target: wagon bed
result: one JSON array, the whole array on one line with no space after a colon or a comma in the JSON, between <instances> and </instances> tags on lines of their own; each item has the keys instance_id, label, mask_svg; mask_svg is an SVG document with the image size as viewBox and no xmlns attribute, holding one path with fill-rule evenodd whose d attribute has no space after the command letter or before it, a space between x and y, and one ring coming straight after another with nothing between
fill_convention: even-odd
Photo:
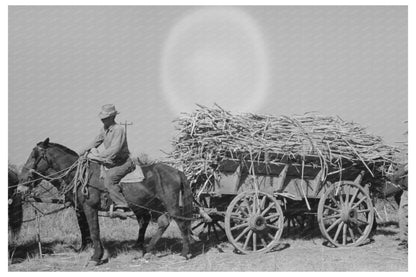
<instances>
[{"instance_id":1,"label":"wagon bed","mask_svg":"<svg viewBox=\"0 0 416 277\"><path fill-rule=\"evenodd\" d=\"M354 181L359 174L363 171L363 178L365 182L375 180L381 176L380 172L376 169L383 166L384 162L363 164L362 160L351 160L343 158L331 160L331 163L323 162L319 156L309 155L293 157L282 154L269 154L264 157L264 155L252 160L248 154L243 158L229 157L225 158L217 165L216 172L210 176L205 176L204 182L201 182L194 187L197 195L205 194L221 196L222 195L236 195L244 191L255 189L268 193L286 193L296 200L300 200L303 198L320 198L324 190L324 182L333 183L341 180L346 181ZM251 180L254 176L256 180L255 184Z\"/></svg>"}]
</instances>

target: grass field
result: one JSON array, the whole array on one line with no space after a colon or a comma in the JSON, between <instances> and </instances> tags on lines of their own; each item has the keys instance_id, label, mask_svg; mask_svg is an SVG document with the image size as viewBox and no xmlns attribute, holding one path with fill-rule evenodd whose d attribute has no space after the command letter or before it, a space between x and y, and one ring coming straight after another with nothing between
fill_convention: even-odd
<instances>
[{"instance_id":1,"label":"grass field","mask_svg":"<svg viewBox=\"0 0 416 277\"><path fill-rule=\"evenodd\" d=\"M350 259L359 265L364 255L384 255L374 260L374 267L365 263L357 269L368 270L407 270L407 253L395 251L398 230L397 223L397 205L391 201L377 201L376 206L379 215L378 222L381 225L372 244L355 248L349 248L348 253L341 249L333 250L324 246L324 241L318 228L311 229L306 232L291 229L290 234L286 228L278 250L250 259L246 256L233 253L233 247L225 239L219 242L213 241L194 243L192 249L195 257L188 261L184 261L178 257L182 246L178 228L173 221L157 245L158 258L150 260L143 260L133 248L138 234L138 224L136 220L123 220L100 217L101 237L104 245L110 254L110 263L90 270L111 271L149 271L166 270L203 271L220 270L224 271L269 270L351 270L345 265L338 265ZM75 213L72 207L58 213L40 218L40 235L44 257L40 259L37 238L37 227L36 220L24 223L19 238L12 238L9 233L9 271L82 271L91 254L92 249L79 253L74 251L80 247L80 234L77 224ZM24 220L29 220L35 218L34 207L26 202L24 209ZM58 205L36 203L36 207L44 213L62 207ZM310 264L296 264L287 258L292 256L294 260L304 256L310 255ZM316 257L317 250L326 257L327 264L320 260L319 265L313 262ZM147 243L155 230L155 224L151 223L146 234ZM276 255L283 255L284 259L280 256L276 262ZM391 264L385 260L392 257ZM221 265L216 264L221 258Z\"/></svg>"}]
</instances>

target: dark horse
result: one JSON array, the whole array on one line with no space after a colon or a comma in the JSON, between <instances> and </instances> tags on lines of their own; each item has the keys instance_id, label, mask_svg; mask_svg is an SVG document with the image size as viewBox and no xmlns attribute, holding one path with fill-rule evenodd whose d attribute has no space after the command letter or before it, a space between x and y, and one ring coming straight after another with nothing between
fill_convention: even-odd
<instances>
[{"instance_id":1,"label":"dark horse","mask_svg":"<svg viewBox=\"0 0 416 277\"><path fill-rule=\"evenodd\" d=\"M21 196L17 191L17 187L19 182L18 175L12 168L8 168L8 224L13 236L13 237L17 235L21 228L23 220L23 213L22 200Z\"/></svg>"},{"instance_id":2,"label":"dark horse","mask_svg":"<svg viewBox=\"0 0 416 277\"><path fill-rule=\"evenodd\" d=\"M395 201L399 206L401 197L403 193L403 190L407 189L407 168L405 164L395 164L390 167L384 174L383 178L380 179L380 183L376 186L372 187L374 195L381 199L385 199L393 197Z\"/></svg>"},{"instance_id":3,"label":"dark horse","mask_svg":"<svg viewBox=\"0 0 416 277\"><path fill-rule=\"evenodd\" d=\"M189 241L190 221L192 210L192 196L189 184L185 176L182 172L162 163L157 163L142 167L145 178L141 183L125 183L122 187L123 193L131 209L135 214L139 223L139 233L137 245L143 251L152 253L155 245L170 223L170 217L175 220L181 232L183 240L182 256L186 257L189 253ZM107 192L100 177L100 164L90 161L88 185L88 195L82 192L80 185L75 196L72 189L65 189L73 181L76 171L76 167L60 179L48 180L60 191L66 191L66 201L70 201L77 206L77 217L82 239L82 247L86 246L91 239L93 243L94 251L91 261L92 265L104 262L104 251L100 236L98 214L101 204L101 194ZM61 145L49 142L49 137L46 140L37 144L32 151L22 171L20 183L27 182L33 180L31 187L21 187L21 191L26 191L32 187L36 186L42 176L53 176L76 163L79 157L75 152ZM143 248L145 232L151 216L147 208L160 212L158 219L158 228L146 249ZM183 206L181 209L179 199L182 192Z\"/></svg>"}]
</instances>

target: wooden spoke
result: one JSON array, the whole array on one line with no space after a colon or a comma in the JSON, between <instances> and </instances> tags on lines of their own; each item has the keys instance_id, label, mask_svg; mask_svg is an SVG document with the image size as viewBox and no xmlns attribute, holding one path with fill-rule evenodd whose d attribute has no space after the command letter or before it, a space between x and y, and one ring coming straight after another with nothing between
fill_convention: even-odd
<instances>
[{"instance_id":1,"label":"wooden spoke","mask_svg":"<svg viewBox=\"0 0 416 277\"><path fill-rule=\"evenodd\" d=\"M235 240L238 241L251 229L248 227L246 227L239 235Z\"/></svg>"},{"instance_id":2,"label":"wooden spoke","mask_svg":"<svg viewBox=\"0 0 416 277\"><path fill-rule=\"evenodd\" d=\"M361 235L363 235L363 233L359 226L357 225L355 225L355 226L357 230L360 234Z\"/></svg>"},{"instance_id":3,"label":"wooden spoke","mask_svg":"<svg viewBox=\"0 0 416 277\"><path fill-rule=\"evenodd\" d=\"M269 233L267 233L268 237L273 240L275 239L274 236Z\"/></svg>"},{"instance_id":4,"label":"wooden spoke","mask_svg":"<svg viewBox=\"0 0 416 277\"><path fill-rule=\"evenodd\" d=\"M196 225L193 227L192 226L192 230L196 229L197 228L206 222L202 221ZM207 226L202 226L205 227Z\"/></svg>"},{"instance_id":5,"label":"wooden spoke","mask_svg":"<svg viewBox=\"0 0 416 277\"><path fill-rule=\"evenodd\" d=\"M337 214L335 214L328 216L323 217L324 220L327 220L336 218L340 218L341 216L341 214L339 213Z\"/></svg>"},{"instance_id":6,"label":"wooden spoke","mask_svg":"<svg viewBox=\"0 0 416 277\"><path fill-rule=\"evenodd\" d=\"M266 222L267 220L271 220L277 218L277 220L280 216L280 214L275 214L271 215L267 217L265 217Z\"/></svg>"},{"instance_id":7,"label":"wooden spoke","mask_svg":"<svg viewBox=\"0 0 416 277\"><path fill-rule=\"evenodd\" d=\"M338 219L330 225L330 226L327 230L326 228L326 232L330 232L335 226L339 224L342 220L340 217L339 219Z\"/></svg>"},{"instance_id":8,"label":"wooden spoke","mask_svg":"<svg viewBox=\"0 0 416 277\"><path fill-rule=\"evenodd\" d=\"M256 214L258 209L259 202L258 197L255 193L253 196L253 202L252 207L253 205L252 210L252 214Z\"/></svg>"},{"instance_id":9,"label":"wooden spoke","mask_svg":"<svg viewBox=\"0 0 416 277\"><path fill-rule=\"evenodd\" d=\"M324 208L329 209L336 212L339 212L339 209L334 208L327 205L324 205Z\"/></svg>"},{"instance_id":10,"label":"wooden spoke","mask_svg":"<svg viewBox=\"0 0 416 277\"><path fill-rule=\"evenodd\" d=\"M348 226L348 230L352 240L353 240L354 244L356 241L356 240L352 229Z\"/></svg>"},{"instance_id":11,"label":"wooden spoke","mask_svg":"<svg viewBox=\"0 0 416 277\"><path fill-rule=\"evenodd\" d=\"M261 236L260 239L262 243L262 245L265 247L263 248L267 247L267 244L264 238Z\"/></svg>"},{"instance_id":12,"label":"wooden spoke","mask_svg":"<svg viewBox=\"0 0 416 277\"><path fill-rule=\"evenodd\" d=\"M277 221L281 220L281 218L282 214L281 216L277 217L274 219L269 220L269 224L275 224L279 222Z\"/></svg>"},{"instance_id":13,"label":"wooden spoke","mask_svg":"<svg viewBox=\"0 0 416 277\"><path fill-rule=\"evenodd\" d=\"M337 241L338 237L343 225L344 225L344 222L341 222L338 226L336 233L335 232L334 240Z\"/></svg>"},{"instance_id":14,"label":"wooden spoke","mask_svg":"<svg viewBox=\"0 0 416 277\"><path fill-rule=\"evenodd\" d=\"M357 188L349 203L349 206L352 206L353 202L354 204L355 199L357 196L360 190Z\"/></svg>"},{"instance_id":15,"label":"wooden spoke","mask_svg":"<svg viewBox=\"0 0 416 277\"><path fill-rule=\"evenodd\" d=\"M363 201L367 199L367 196L364 196L364 197L360 199L357 203L356 203L350 208L354 209L360 205Z\"/></svg>"},{"instance_id":16,"label":"wooden spoke","mask_svg":"<svg viewBox=\"0 0 416 277\"><path fill-rule=\"evenodd\" d=\"M268 224L266 224L267 227L278 230L281 229L279 227L274 225Z\"/></svg>"},{"instance_id":17,"label":"wooden spoke","mask_svg":"<svg viewBox=\"0 0 416 277\"><path fill-rule=\"evenodd\" d=\"M237 220L247 222L247 218L243 218L238 216L239 215L232 214L231 217L233 220Z\"/></svg>"},{"instance_id":18,"label":"wooden spoke","mask_svg":"<svg viewBox=\"0 0 416 277\"><path fill-rule=\"evenodd\" d=\"M340 208L339 201L338 202L332 194L330 197L334 205L335 205L339 208Z\"/></svg>"},{"instance_id":19,"label":"wooden spoke","mask_svg":"<svg viewBox=\"0 0 416 277\"><path fill-rule=\"evenodd\" d=\"M253 233L253 232L251 229L248 234L244 243L243 249L246 249L248 245L249 239L250 241L251 236Z\"/></svg>"},{"instance_id":20,"label":"wooden spoke","mask_svg":"<svg viewBox=\"0 0 416 277\"><path fill-rule=\"evenodd\" d=\"M243 206L237 206L237 211L241 211L240 212L244 217L248 218L250 216L247 212L243 210Z\"/></svg>"},{"instance_id":21,"label":"wooden spoke","mask_svg":"<svg viewBox=\"0 0 416 277\"><path fill-rule=\"evenodd\" d=\"M349 203L349 198L350 188L348 185L348 191L347 193L345 189L345 191L346 195L345 200L345 204L348 205ZM343 187L345 188L345 186Z\"/></svg>"},{"instance_id":22,"label":"wooden spoke","mask_svg":"<svg viewBox=\"0 0 416 277\"><path fill-rule=\"evenodd\" d=\"M216 238L217 238L218 242L220 239L220 238L218 234L217 228L215 228L215 224L212 224L212 229L214 229L214 233Z\"/></svg>"},{"instance_id":23,"label":"wooden spoke","mask_svg":"<svg viewBox=\"0 0 416 277\"><path fill-rule=\"evenodd\" d=\"M267 197L268 196L264 195L261 201L260 206L261 209L264 209L264 206L266 202Z\"/></svg>"},{"instance_id":24,"label":"wooden spoke","mask_svg":"<svg viewBox=\"0 0 416 277\"><path fill-rule=\"evenodd\" d=\"M232 231L245 227L248 227L249 224L248 223L245 223L238 225L231 228Z\"/></svg>"},{"instance_id":25,"label":"wooden spoke","mask_svg":"<svg viewBox=\"0 0 416 277\"><path fill-rule=\"evenodd\" d=\"M220 222L217 222L213 223L221 229L221 231L225 232L225 229L218 223Z\"/></svg>"},{"instance_id":26,"label":"wooden spoke","mask_svg":"<svg viewBox=\"0 0 416 277\"><path fill-rule=\"evenodd\" d=\"M270 203L268 207L261 213L261 216L263 216L276 204L272 202L273 203Z\"/></svg>"},{"instance_id":27,"label":"wooden spoke","mask_svg":"<svg viewBox=\"0 0 416 277\"><path fill-rule=\"evenodd\" d=\"M341 206L342 208L344 205L343 195L342 192L343 188L340 188L339 192L338 190L339 196L340 201L339 199Z\"/></svg>"},{"instance_id":28,"label":"wooden spoke","mask_svg":"<svg viewBox=\"0 0 416 277\"><path fill-rule=\"evenodd\" d=\"M253 251L257 251L257 235L254 231L253 236Z\"/></svg>"},{"instance_id":29,"label":"wooden spoke","mask_svg":"<svg viewBox=\"0 0 416 277\"><path fill-rule=\"evenodd\" d=\"M369 223L360 219L357 218L356 221L360 222L361 224L368 225Z\"/></svg>"},{"instance_id":30,"label":"wooden spoke","mask_svg":"<svg viewBox=\"0 0 416 277\"><path fill-rule=\"evenodd\" d=\"M362 210L356 210L357 213L366 213L370 212L370 209L366 209Z\"/></svg>"},{"instance_id":31,"label":"wooden spoke","mask_svg":"<svg viewBox=\"0 0 416 277\"><path fill-rule=\"evenodd\" d=\"M246 208L248 212L248 215L251 216L252 214L252 212L250 208L250 205L247 199L244 199L243 202L245 205L246 206L240 206Z\"/></svg>"},{"instance_id":32,"label":"wooden spoke","mask_svg":"<svg viewBox=\"0 0 416 277\"><path fill-rule=\"evenodd\" d=\"M347 239L347 224L344 223L343 228L343 239L342 244L345 245L346 245Z\"/></svg>"}]
</instances>

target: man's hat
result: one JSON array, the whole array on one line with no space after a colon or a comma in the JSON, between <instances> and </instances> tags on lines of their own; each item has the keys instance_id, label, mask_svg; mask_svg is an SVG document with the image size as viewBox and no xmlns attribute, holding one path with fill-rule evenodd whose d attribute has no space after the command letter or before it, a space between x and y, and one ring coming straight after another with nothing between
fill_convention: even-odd
<instances>
[{"instance_id":1,"label":"man's hat","mask_svg":"<svg viewBox=\"0 0 416 277\"><path fill-rule=\"evenodd\" d=\"M114 115L114 116L120 113L116 110L114 105L112 104L105 104L107 105L103 105L102 108L101 112L99 114L100 119L104 119Z\"/></svg>"}]
</instances>

